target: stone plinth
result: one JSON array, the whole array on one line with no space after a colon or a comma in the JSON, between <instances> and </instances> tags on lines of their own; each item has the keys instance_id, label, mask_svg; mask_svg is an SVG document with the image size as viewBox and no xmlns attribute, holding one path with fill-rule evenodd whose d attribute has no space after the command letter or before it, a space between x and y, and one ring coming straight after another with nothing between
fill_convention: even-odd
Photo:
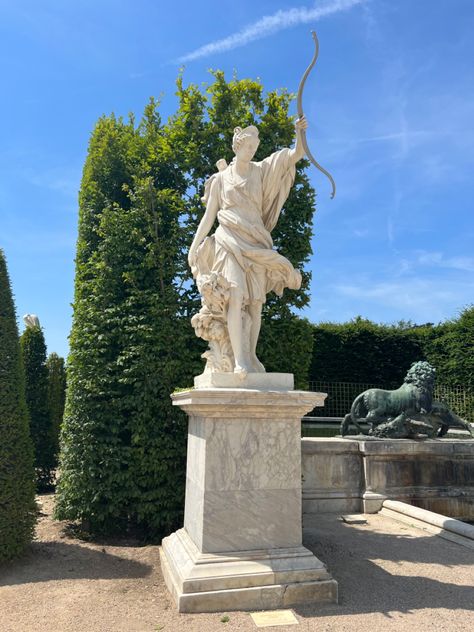
<instances>
[{"instance_id":1,"label":"stone plinth","mask_svg":"<svg viewBox=\"0 0 474 632\"><path fill-rule=\"evenodd\" d=\"M276 608L309 601L329 602L337 600L337 583L330 577L323 563L302 545L301 498L301 459L300 420L305 413L324 402L324 394L295 391L267 391L247 389L205 388L173 394L173 402L189 414L188 455L184 528L163 539L162 563L165 580L181 612L195 612Z\"/></svg>"},{"instance_id":2,"label":"stone plinth","mask_svg":"<svg viewBox=\"0 0 474 632\"><path fill-rule=\"evenodd\" d=\"M294 378L293 374L283 373L249 373L242 375L229 372L206 372L194 378L194 386L196 389L211 388L228 388L247 389L269 391L277 390L288 391L293 390L294 386Z\"/></svg>"}]
</instances>

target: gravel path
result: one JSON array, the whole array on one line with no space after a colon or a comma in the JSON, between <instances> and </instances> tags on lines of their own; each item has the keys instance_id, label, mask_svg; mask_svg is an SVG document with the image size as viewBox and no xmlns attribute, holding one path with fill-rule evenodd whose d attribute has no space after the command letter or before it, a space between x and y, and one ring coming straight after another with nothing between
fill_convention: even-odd
<instances>
[{"instance_id":1,"label":"gravel path","mask_svg":"<svg viewBox=\"0 0 474 632\"><path fill-rule=\"evenodd\" d=\"M339 584L341 604L326 607L302 606L293 609L301 625L266 628L277 632L318 631L402 631L429 632L474 630L474 552L412 527L381 516L368 516L368 525L349 525L339 522L335 517L326 515L306 521L305 544L326 563ZM86 543L65 535L62 524L51 520L53 496L43 496L43 513L38 528L38 536L27 555L20 560L0 567L0 632L174 632L253 631L257 629L247 613L228 612L229 622L220 622L223 614L181 615L177 613L162 581L157 546L116 546Z\"/></svg>"}]
</instances>

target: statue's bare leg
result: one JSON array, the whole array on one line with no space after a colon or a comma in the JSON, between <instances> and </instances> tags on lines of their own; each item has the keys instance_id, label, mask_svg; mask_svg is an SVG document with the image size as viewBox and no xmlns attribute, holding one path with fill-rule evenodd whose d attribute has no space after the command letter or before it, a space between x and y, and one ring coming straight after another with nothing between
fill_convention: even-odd
<instances>
[{"instance_id":1,"label":"statue's bare leg","mask_svg":"<svg viewBox=\"0 0 474 632\"><path fill-rule=\"evenodd\" d=\"M227 325L231 344L234 355L235 365L234 372L240 374L244 377L251 368L247 366L243 341L242 313L243 305L243 293L241 289L233 286L230 291L230 295L227 316Z\"/></svg>"},{"instance_id":2,"label":"statue's bare leg","mask_svg":"<svg viewBox=\"0 0 474 632\"><path fill-rule=\"evenodd\" d=\"M248 306L248 310L251 321L249 346L251 367L255 372L265 372L265 368L262 363L258 359L256 353L256 349L261 326L262 303L258 302L254 302Z\"/></svg>"}]
</instances>

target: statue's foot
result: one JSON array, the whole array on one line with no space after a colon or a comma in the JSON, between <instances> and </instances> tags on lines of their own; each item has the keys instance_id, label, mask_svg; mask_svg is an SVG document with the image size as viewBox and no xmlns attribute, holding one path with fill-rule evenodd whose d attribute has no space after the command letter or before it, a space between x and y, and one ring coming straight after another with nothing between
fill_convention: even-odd
<instances>
[{"instance_id":1,"label":"statue's foot","mask_svg":"<svg viewBox=\"0 0 474 632\"><path fill-rule=\"evenodd\" d=\"M246 368L239 365L235 365L234 372L234 374L238 376L241 380L243 380L247 377L248 371Z\"/></svg>"},{"instance_id":2,"label":"statue's foot","mask_svg":"<svg viewBox=\"0 0 474 632\"><path fill-rule=\"evenodd\" d=\"M253 371L259 373L265 373L266 371L265 367L264 366L258 359L254 354L251 359L251 363Z\"/></svg>"}]
</instances>

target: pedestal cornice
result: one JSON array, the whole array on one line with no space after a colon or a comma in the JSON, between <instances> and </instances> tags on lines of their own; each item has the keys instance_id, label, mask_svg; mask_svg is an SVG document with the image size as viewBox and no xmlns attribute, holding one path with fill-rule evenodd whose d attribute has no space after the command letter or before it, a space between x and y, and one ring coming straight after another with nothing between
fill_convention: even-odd
<instances>
[{"instance_id":1,"label":"pedestal cornice","mask_svg":"<svg viewBox=\"0 0 474 632\"><path fill-rule=\"evenodd\" d=\"M305 391L273 391L249 389L205 388L207 389L193 389L172 393L173 404L179 406L190 415L195 415L218 418L240 418L242 415L265 419L285 419L289 416L298 419L317 406L323 406L327 394Z\"/></svg>"}]
</instances>

